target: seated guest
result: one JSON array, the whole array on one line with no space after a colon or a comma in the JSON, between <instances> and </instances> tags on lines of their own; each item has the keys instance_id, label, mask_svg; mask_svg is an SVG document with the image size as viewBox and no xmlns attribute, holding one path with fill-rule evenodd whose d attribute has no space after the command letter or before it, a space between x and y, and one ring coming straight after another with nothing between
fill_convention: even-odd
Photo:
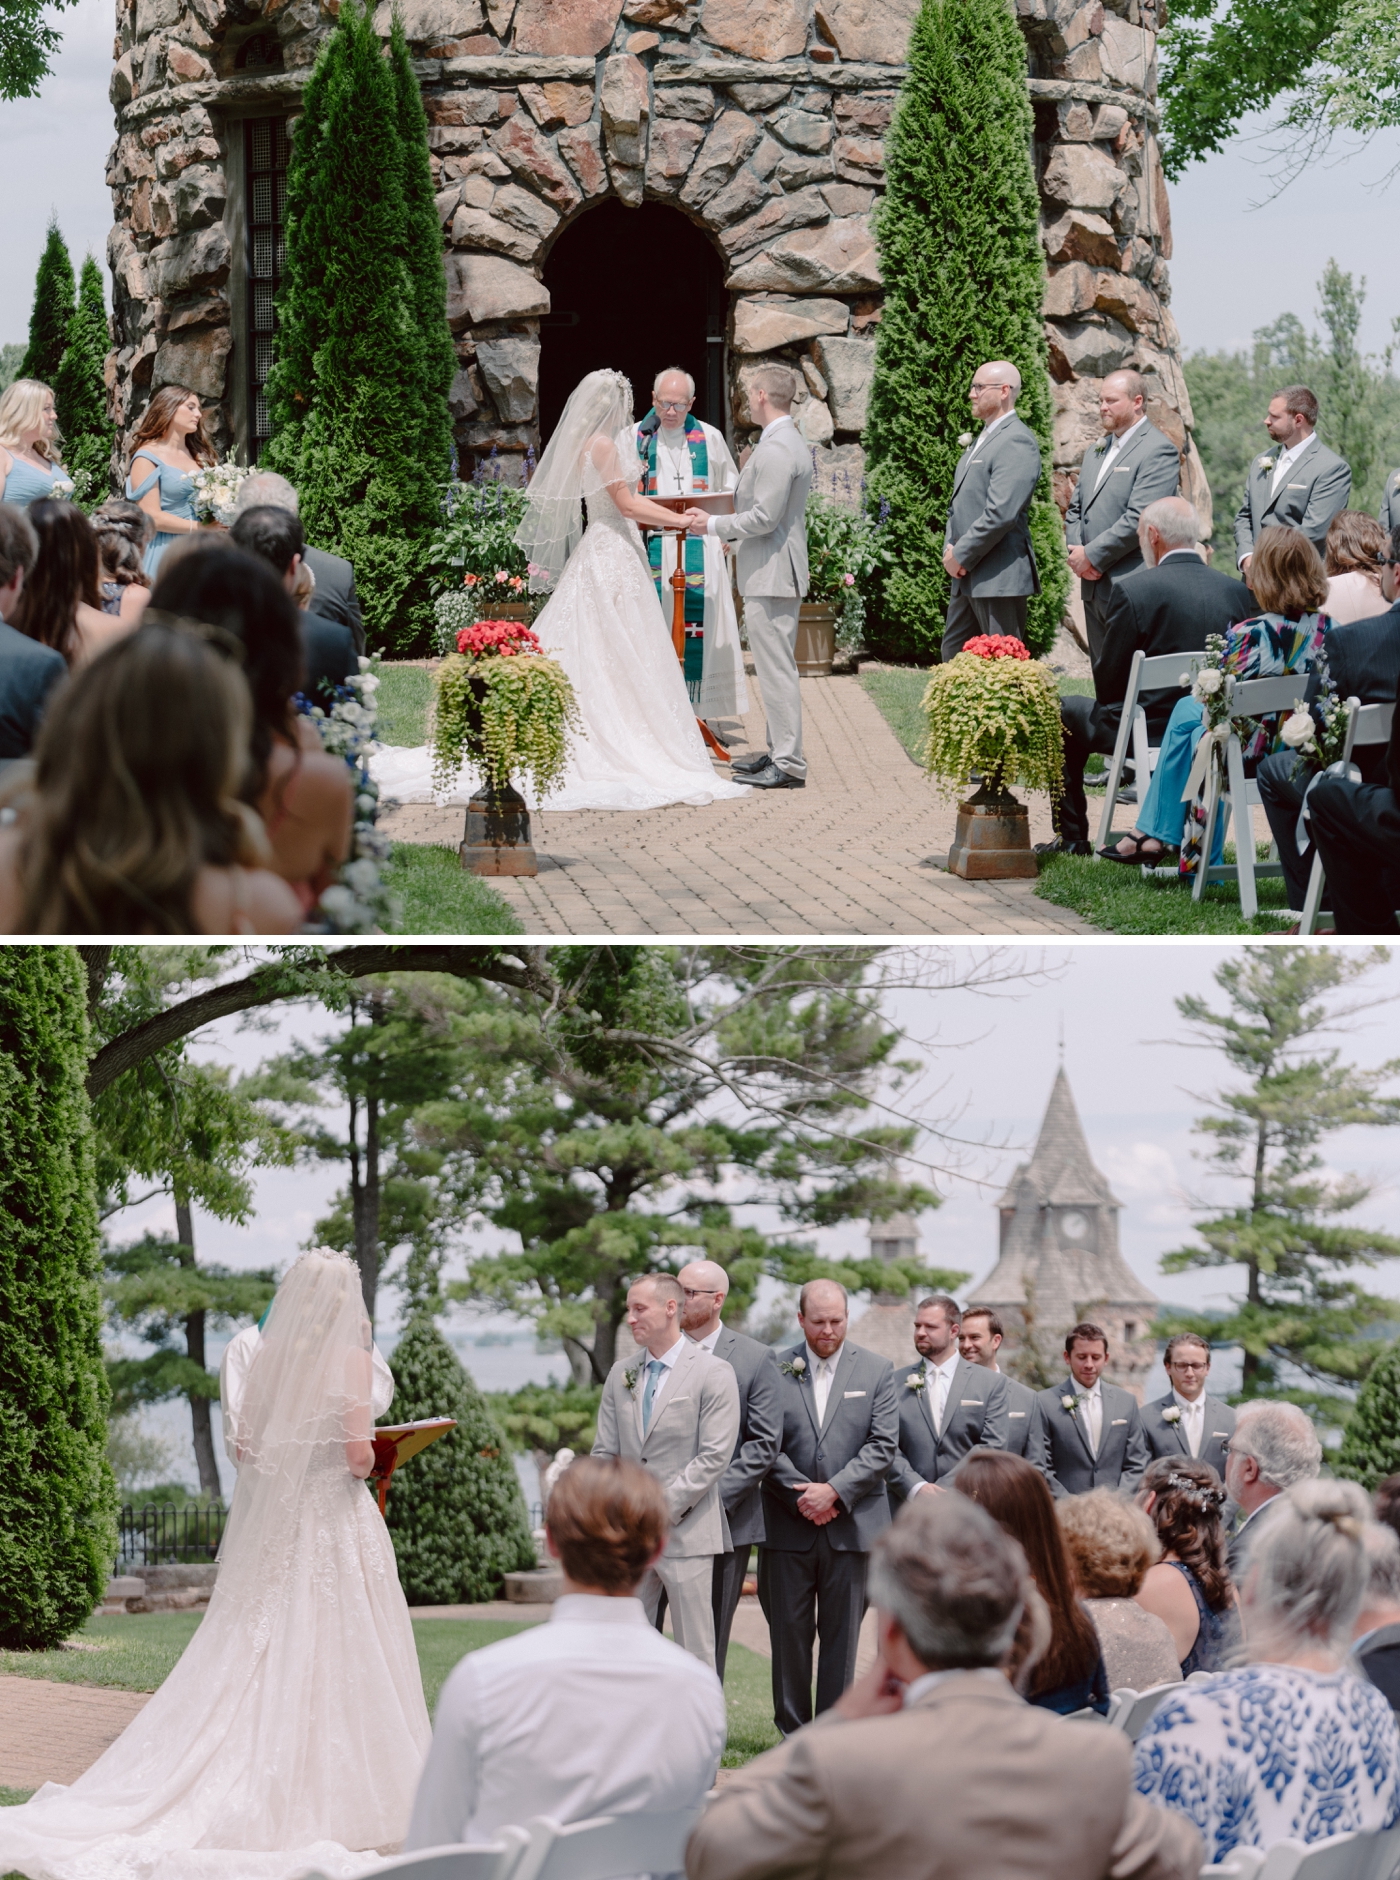
<instances>
[{"instance_id":1,"label":"seated guest","mask_svg":"<svg viewBox=\"0 0 1400 1880\"><path fill-rule=\"evenodd\" d=\"M1250 1665L1186 1687L1158 1708L1134 1748L1134 1770L1139 1794L1190 1819L1205 1837L1208 1862L1225 1862L1237 1846L1267 1848L1285 1839L1310 1844L1344 1831L1385 1829L1400 1819L1400 1731L1381 1691L1345 1668L1351 1628L1367 1592L1368 1566L1363 1540L1369 1512L1365 1494L1352 1483L1331 1480L1305 1483L1292 1489L1252 1549L1241 1594Z\"/></svg>"},{"instance_id":2,"label":"seated guest","mask_svg":"<svg viewBox=\"0 0 1400 1880\"><path fill-rule=\"evenodd\" d=\"M1371 618L1385 610L1381 590L1380 563L1386 552L1389 535L1374 518L1363 512L1343 510L1334 517L1328 528L1324 561L1329 586L1324 610L1335 626Z\"/></svg>"},{"instance_id":3,"label":"seated guest","mask_svg":"<svg viewBox=\"0 0 1400 1880\"><path fill-rule=\"evenodd\" d=\"M1144 566L1113 581L1103 648L1095 667L1095 698L1069 697L1060 701L1065 751L1065 793L1058 807L1059 846L1073 853L1088 853L1088 812L1083 779L1089 753L1114 751L1134 653L1140 650L1148 657L1203 651L1207 635L1221 633L1256 610L1249 590L1240 582L1206 565L1199 548L1199 522L1193 504L1179 496L1161 498L1144 509L1137 525ZM1141 694L1151 742L1158 743L1180 691L1176 684ZM1137 860L1130 838L1106 852L1112 860Z\"/></svg>"},{"instance_id":4,"label":"seated guest","mask_svg":"<svg viewBox=\"0 0 1400 1880\"><path fill-rule=\"evenodd\" d=\"M33 745L40 720L53 687L65 676L66 666L61 654L19 632L10 622L22 598L25 581L38 556L38 539L23 509L0 502L0 766L28 756Z\"/></svg>"},{"instance_id":5,"label":"seated guest","mask_svg":"<svg viewBox=\"0 0 1400 1880\"><path fill-rule=\"evenodd\" d=\"M1247 680L1293 673L1308 675L1321 652L1330 624L1324 611L1327 584L1321 561L1307 536L1297 529L1265 528L1250 559L1249 584L1262 612L1229 628L1224 637L1223 671L1237 679ZM1129 839L1132 848L1117 859L1154 863L1171 848L1183 847L1182 873L1193 873L1204 790L1193 807L1184 811L1182 797L1204 726L1204 708L1189 692L1171 710L1151 784ZM1251 775L1259 759L1274 749L1284 713L1268 715L1244 744L1245 767ZM1224 845L1223 819L1217 816L1211 863L1218 864Z\"/></svg>"},{"instance_id":6,"label":"seated guest","mask_svg":"<svg viewBox=\"0 0 1400 1880\"><path fill-rule=\"evenodd\" d=\"M270 858L259 821L237 798L246 765L251 706L246 684L234 661L185 628L151 622L100 654L57 695L38 739L33 787L20 804L17 822L0 830L0 929L7 933L238 934L297 932L302 913L292 891L265 864Z\"/></svg>"},{"instance_id":7,"label":"seated guest","mask_svg":"<svg viewBox=\"0 0 1400 1880\"><path fill-rule=\"evenodd\" d=\"M1163 1620L1136 1602L1145 1574L1159 1561L1161 1550L1151 1521L1142 1510L1109 1489L1096 1489L1062 1499L1054 1506L1074 1572L1076 1587L1098 1634L1110 1690L1129 1687L1139 1692L1153 1685L1179 1679L1179 1662L1173 1638Z\"/></svg>"},{"instance_id":8,"label":"seated guest","mask_svg":"<svg viewBox=\"0 0 1400 1880\"><path fill-rule=\"evenodd\" d=\"M99 587L100 563L96 534L84 513L73 504L42 498L29 506L28 516L38 538L40 551L10 623L34 640L59 652L70 670L76 670L132 630L135 620L123 621L102 611Z\"/></svg>"},{"instance_id":9,"label":"seated guest","mask_svg":"<svg viewBox=\"0 0 1400 1880\"><path fill-rule=\"evenodd\" d=\"M1142 1609L1164 1621L1172 1635L1183 1678L1197 1671L1222 1670L1235 1643L1234 1593L1226 1567L1223 1513L1228 1498L1214 1469L1200 1460L1184 1457L1154 1459L1145 1472L1138 1493L1139 1503L1153 1522L1163 1553L1162 1561L1150 1568L1136 1597Z\"/></svg>"},{"instance_id":10,"label":"seated guest","mask_svg":"<svg viewBox=\"0 0 1400 1880\"><path fill-rule=\"evenodd\" d=\"M403 1850L488 1839L501 1828L543 1814L563 1824L605 1815L678 1811L699 1805L714 1781L726 1735L725 1699L715 1672L650 1625L636 1590L664 1549L669 1525L665 1490L647 1468L622 1458L580 1458L563 1471L548 1500L545 1543L564 1571L564 1594L555 1600L547 1622L463 1656L442 1687L432 1738Z\"/></svg>"},{"instance_id":11,"label":"seated guest","mask_svg":"<svg viewBox=\"0 0 1400 1880\"><path fill-rule=\"evenodd\" d=\"M350 853L353 807L350 774L343 760L325 753L314 727L296 712L293 700L301 685L303 671L297 612L284 588L263 561L219 541L166 557L152 596L153 608L225 629L242 643L254 712L249 771L241 793L262 818L273 850L275 868L291 885L309 914Z\"/></svg>"},{"instance_id":12,"label":"seated guest","mask_svg":"<svg viewBox=\"0 0 1400 1880\"><path fill-rule=\"evenodd\" d=\"M239 547L267 562L275 570L289 595L296 596L305 544L301 523L295 512L269 504L241 509L230 530L230 540ZM299 626L306 675L303 688L307 700L326 709L333 703L336 690L359 673L358 659L350 629L303 612Z\"/></svg>"},{"instance_id":13,"label":"seated guest","mask_svg":"<svg viewBox=\"0 0 1400 1880\"><path fill-rule=\"evenodd\" d=\"M1352 1662L1359 1671L1382 1691L1393 1710L1400 1709L1400 1537L1386 1524L1377 1520L1367 1523L1363 1539L1368 1565L1368 1583L1363 1605L1352 1627Z\"/></svg>"},{"instance_id":14,"label":"seated guest","mask_svg":"<svg viewBox=\"0 0 1400 1880\"><path fill-rule=\"evenodd\" d=\"M1335 776L1320 776L1308 794L1309 826L1323 865L1337 934L1390 935L1400 933L1395 911L1400 907L1400 711L1396 712L1384 758L1383 781L1373 783Z\"/></svg>"},{"instance_id":15,"label":"seated guest","mask_svg":"<svg viewBox=\"0 0 1400 1880\"><path fill-rule=\"evenodd\" d=\"M1035 1598L1021 1550L986 1513L958 1494L914 1496L874 1546L869 1580L880 1654L874 1666L822 1716L727 1778L688 1842L688 1880L862 1880L881 1874L900 1880L1020 1880L1195 1879L1201 1859L1200 1839L1187 1823L1141 1803L1131 1792L1129 1745L1121 1734L1095 1722L1069 1722L1023 1704L1003 1671L1023 1611Z\"/></svg>"},{"instance_id":16,"label":"seated guest","mask_svg":"<svg viewBox=\"0 0 1400 1880\"><path fill-rule=\"evenodd\" d=\"M128 620L138 619L149 600L150 591L144 571L144 556L154 532L154 522L141 506L124 499L112 499L97 507L90 519L96 535L101 566L100 590L103 612Z\"/></svg>"},{"instance_id":17,"label":"seated guest","mask_svg":"<svg viewBox=\"0 0 1400 1880\"><path fill-rule=\"evenodd\" d=\"M309 544L303 550L303 564L311 570L315 583L310 611L351 630L357 656L364 654L366 645L362 611L357 595L353 565L343 557ZM274 472L256 469L241 484L235 507L236 515L251 507L270 505L299 514L299 502L296 489L286 478Z\"/></svg>"},{"instance_id":18,"label":"seated guest","mask_svg":"<svg viewBox=\"0 0 1400 1880\"><path fill-rule=\"evenodd\" d=\"M1282 1507L1286 1490L1319 1474L1323 1450L1312 1421L1298 1405L1255 1398L1239 1410L1226 1461L1224 1486L1236 1509L1236 1524L1227 1546L1227 1567L1233 1584L1241 1586L1250 1549Z\"/></svg>"},{"instance_id":19,"label":"seated guest","mask_svg":"<svg viewBox=\"0 0 1400 1880\"><path fill-rule=\"evenodd\" d=\"M1035 1667L1025 1694L1032 1705L1066 1714L1086 1708L1106 1712L1110 1688L1095 1628L1076 1592L1072 1567L1056 1518L1054 1501L1042 1475L1026 1459L1003 1452L976 1450L963 1459L952 1479L956 1490L982 1506L1023 1548L1036 1586L1049 1611L1052 1627L1050 1646Z\"/></svg>"}]
</instances>

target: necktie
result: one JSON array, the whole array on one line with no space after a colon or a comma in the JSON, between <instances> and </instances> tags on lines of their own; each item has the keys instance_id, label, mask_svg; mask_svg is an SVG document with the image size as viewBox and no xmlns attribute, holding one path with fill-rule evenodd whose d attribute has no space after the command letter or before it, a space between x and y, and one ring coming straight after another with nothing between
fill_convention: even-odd
<instances>
[{"instance_id":1,"label":"necktie","mask_svg":"<svg viewBox=\"0 0 1400 1880\"><path fill-rule=\"evenodd\" d=\"M823 1423L829 1395L830 1381L830 1372L829 1361L823 1359L818 1365L814 1381L814 1402L817 1414L818 1427Z\"/></svg>"},{"instance_id":2,"label":"necktie","mask_svg":"<svg viewBox=\"0 0 1400 1880\"><path fill-rule=\"evenodd\" d=\"M1287 473L1287 469L1292 465L1285 465L1284 458L1285 453L1280 452L1276 462L1271 483L1270 492L1271 497L1276 494L1283 479Z\"/></svg>"},{"instance_id":3,"label":"necktie","mask_svg":"<svg viewBox=\"0 0 1400 1880\"><path fill-rule=\"evenodd\" d=\"M645 1434L649 1427L655 1394L666 1367L663 1360L652 1358L648 1363L648 1371L643 1400L643 1429Z\"/></svg>"},{"instance_id":4,"label":"necktie","mask_svg":"<svg viewBox=\"0 0 1400 1880\"><path fill-rule=\"evenodd\" d=\"M936 1433L940 1436L945 1409L947 1385L947 1374L936 1368L932 1373L933 1396L932 1403L934 1425Z\"/></svg>"},{"instance_id":5,"label":"necktie","mask_svg":"<svg viewBox=\"0 0 1400 1880\"><path fill-rule=\"evenodd\" d=\"M1096 1459L1098 1445L1094 1414L1096 1400L1090 1394L1080 1393L1078 1399L1085 1435L1091 1452Z\"/></svg>"},{"instance_id":6,"label":"necktie","mask_svg":"<svg viewBox=\"0 0 1400 1880\"><path fill-rule=\"evenodd\" d=\"M1199 1398L1190 1407L1187 1412L1187 1435L1189 1452L1193 1458L1199 1458L1201 1443L1203 1416L1203 1398Z\"/></svg>"}]
</instances>

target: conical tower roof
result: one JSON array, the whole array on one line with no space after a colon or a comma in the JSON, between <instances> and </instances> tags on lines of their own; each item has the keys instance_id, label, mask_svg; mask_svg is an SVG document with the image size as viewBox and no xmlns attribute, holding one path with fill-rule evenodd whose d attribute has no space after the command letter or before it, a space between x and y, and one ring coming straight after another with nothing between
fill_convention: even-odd
<instances>
[{"instance_id":1,"label":"conical tower roof","mask_svg":"<svg viewBox=\"0 0 1400 1880\"><path fill-rule=\"evenodd\" d=\"M1062 1065L1057 1072L1031 1160L1017 1166L998 1206L1015 1206L1035 1195L1045 1202L1063 1206L1104 1204L1121 1207L1104 1177L1094 1164L1065 1070Z\"/></svg>"}]
</instances>

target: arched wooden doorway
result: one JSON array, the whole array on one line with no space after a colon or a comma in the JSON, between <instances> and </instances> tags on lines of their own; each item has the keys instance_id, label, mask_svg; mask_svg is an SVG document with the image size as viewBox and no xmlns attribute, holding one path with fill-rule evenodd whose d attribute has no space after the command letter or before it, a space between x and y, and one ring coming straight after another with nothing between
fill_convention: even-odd
<instances>
[{"instance_id":1,"label":"arched wooden doorway","mask_svg":"<svg viewBox=\"0 0 1400 1880\"><path fill-rule=\"evenodd\" d=\"M570 392L587 371L608 367L624 372L633 385L638 420L649 409L651 385L658 371L676 365L691 373L697 385L696 415L724 430L726 424L724 343L728 299L720 258L704 233L677 210L656 202L629 207L612 197L584 214L559 237L544 267L543 280L551 295L551 313L541 320L540 417L542 443L548 441Z\"/></svg>"}]
</instances>

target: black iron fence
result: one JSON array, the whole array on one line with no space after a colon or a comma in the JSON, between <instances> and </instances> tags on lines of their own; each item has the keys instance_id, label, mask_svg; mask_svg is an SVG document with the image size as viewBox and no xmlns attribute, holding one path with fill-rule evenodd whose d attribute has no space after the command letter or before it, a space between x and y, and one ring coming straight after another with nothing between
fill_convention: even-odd
<instances>
[{"instance_id":1,"label":"black iron fence","mask_svg":"<svg viewBox=\"0 0 1400 1880\"><path fill-rule=\"evenodd\" d=\"M227 1520L227 1510L219 1502L203 1506L178 1506L167 1504L121 1507L119 1518L119 1543L116 1567L118 1573L136 1568L178 1563L211 1562L215 1559Z\"/></svg>"}]
</instances>

